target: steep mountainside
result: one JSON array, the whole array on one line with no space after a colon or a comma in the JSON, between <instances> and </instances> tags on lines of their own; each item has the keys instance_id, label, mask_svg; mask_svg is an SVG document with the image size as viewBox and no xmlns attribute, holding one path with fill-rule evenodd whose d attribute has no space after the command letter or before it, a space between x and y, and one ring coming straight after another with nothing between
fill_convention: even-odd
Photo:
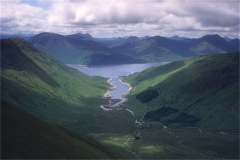
<instances>
[{"instance_id":1,"label":"steep mountainside","mask_svg":"<svg viewBox=\"0 0 240 160\"><path fill-rule=\"evenodd\" d=\"M223 38L218 35L207 35L203 37L198 39L190 39L176 40L158 36L153 37L134 42L135 43L129 43L114 47L111 48L114 52L131 56L148 61L171 61L183 58L196 56L201 55L210 54L223 53L230 52L239 51L239 44L236 39L235 42L227 41Z\"/></svg>"},{"instance_id":2,"label":"steep mountainside","mask_svg":"<svg viewBox=\"0 0 240 160\"><path fill-rule=\"evenodd\" d=\"M44 122L25 112L12 106L5 102L1 102L1 158L4 159L105 159L116 158L113 153L93 139L84 135L77 134L58 126Z\"/></svg>"},{"instance_id":3,"label":"steep mountainside","mask_svg":"<svg viewBox=\"0 0 240 160\"><path fill-rule=\"evenodd\" d=\"M184 40L189 38L184 37L180 37L176 35L171 37L167 37L168 39L177 40Z\"/></svg>"},{"instance_id":4,"label":"steep mountainside","mask_svg":"<svg viewBox=\"0 0 240 160\"><path fill-rule=\"evenodd\" d=\"M119 134L120 135L131 133L135 130L134 117L126 111L106 112L99 107L103 103L102 96L110 86L105 78L97 77L90 77L74 69L68 68L61 62L52 56L36 48L26 41L19 38L5 39L1 41L1 100L15 107L19 108L44 121L50 123L54 123L60 126L81 134L91 134L90 136L97 138L109 148L113 149L117 158L134 158L135 156L120 146L112 145L112 141L107 140ZM114 157L104 154L108 151L90 139L89 143L84 140L80 142L72 133L69 134L61 129L53 128L51 132L49 127L42 127L51 133L43 135L40 127L38 133L32 132L30 123L20 121L17 125L21 126L26 124L25 129L29 124L30 129L25 131L19 130L18 126L10 126L4 129L14 130L13 133L16 133L16 139L10 140L5 143L8 147L5 151L5 157L16 158L15 156L25 152L26 157L41 158L43 154L45 155L45 149L40 150L39 153L28 143L30 141L36 142L36 149L43 146L50 151L46 156L60 158L69 158L79 157L74 148L83 145L82 147L87 147L86 152L81 155L84 158L88 157L93 159L98 158ZM61 149L56 148L61 142L55 142L54 136L60 134L66 138L63 142L67 146L62 146ZM13 141L19 138L21 142L15 144L19 152L15 152L14 146L9 149ZM33 137L36 133L36 141L27 136L31 133ZM22 150L18 148L20 144L24 145ZM73 155L69 155L70 150L74 150ZM65 147L69 147L64 153L62 149L66 148ZM82 153L83 148L79 148L79 153ZM9 134L10 139L12 139L13 134ZM34 128L34 131L38 132L38 129ZM89 152L93 152L93 155L89 155ZM102 149L96 149L100 146ZM87 145L90 143L92 147ZM22 142L22 139L27 142Z\"/></svg>"},{"instance_id":5,"label":"steep mountainside","mask_svg":"<svg viewBox=\"0 0 240 160\"><path fill-rule=\"evenodd\" d=\"M114 47L121 46L121 45L134 43L140 40L141 40L141 39L135 36L131 36L127 38L118 39L118 41L116 41L112 44L109 46L107 47Z\"/></svg>"},{"instance_id":6,"label":"steep mountainside","mask_svg":"<svg viewBox=\"0 0 240 160\"><path fill-rule=\"evenodd\" d=\"M1 40L1 89L2 93L1 96L2 100L21 108L40 118L48 121L61 123L66 122L74 118L74 114L76 115L80 113L85 109L91 110L91 106L93 106L97 103L101 102L101 97L106 90L108 86L106 79L98 77L90 77L74 69L69 68L52 56L35 48L23 39L15 38L11 38L13 39ZM72 116L72 111L75 111Z\"/></svg>"},{"instance_id":7,"label":"steep mountainside","mask_svg":"<svg viewBox=\"0 0 240 160\"><path fill-rule=\"evenodd\" d=\"M29 43L20 38L12 38L14 39L1 40L1 99L34 115L42 120L55 123L66 128L74 130L81 133L91 133L114 132L112 133L128 132L133 130L135 126L132 122L133 118L131 114L108 113L103 111L99 106L103 104L102 97L107 90L109 86L107 79L100 77L90 77L74 69L67 67L61 62L52 56L34 47ZM118 125L120 120L123 124Z\"/></svg>"},{"instance_id":8,"label":"steep mountainside","mask_svg":"<svg viewBox=\"0 0 240 160\"><path fill-rule=\"evenodd\" d=\"M114 54L110 49L103 45L97 42L91 40L87 40L78 35L74 35L66 36L61 35L52 33L41 33L31 38L29 41L31 43L36 47L42 50L47 52L56 57L63 62L69 64L87 64L91 65L96 64L94 65L109 64L114 64L131 63L142 62L130 57L126 55L122 55Z\"/></svg>"},{"instance_id":9,"label":"steep mountainside","mask_svg":"<svg viewBox=\"0 0 240 160\"><path fill-rule=\"evenodd\" d=\"M144 117L144 121L160 121L164 124L171 127L194 126L207 129L215 132L238 133L239 131L239 53L232 53L228 54L224 54L207 56L202 56L183 61L173 62L164 66L157 67L149 69L141 73L137 73L125 78L134 88L130 97L134 97L145 106L147 111ZM133 109L141 115L144 113L138 112L137 107Z\"/></svg>"}]
</instances>

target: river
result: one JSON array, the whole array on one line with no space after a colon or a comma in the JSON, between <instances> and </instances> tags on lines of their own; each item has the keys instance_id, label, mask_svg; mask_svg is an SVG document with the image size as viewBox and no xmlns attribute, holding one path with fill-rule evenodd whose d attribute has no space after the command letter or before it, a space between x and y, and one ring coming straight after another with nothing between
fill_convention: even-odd
<instances>
[{"instance_id":1,"label":"river","mask_svg":"<svg viewBox=\"0 0 240 160\"><path fill-rule=\"evenodd\" d=\"M121 80L121 76L127 76L134 73L143 71L144 70L151 67L163 65L169 63L167 62L163 62L161 63L152 63L136 64L132 64L112 65L108 65L90 66L84 65L68 64L69 67L74 68L90 76L101 76L107 78L108 78L108 82L111 86L108 90L104 95L104 98L107 99L108 103L109 104L105 105L99 106L106 111L107 111L111 110L128 100L125 96L130 92L131 88L131 86ZM133 112L131 110L127 109L131 114L135 117ZM136 123L141 123L137 121L136 119Z\"/></svg>"}]
</instances>

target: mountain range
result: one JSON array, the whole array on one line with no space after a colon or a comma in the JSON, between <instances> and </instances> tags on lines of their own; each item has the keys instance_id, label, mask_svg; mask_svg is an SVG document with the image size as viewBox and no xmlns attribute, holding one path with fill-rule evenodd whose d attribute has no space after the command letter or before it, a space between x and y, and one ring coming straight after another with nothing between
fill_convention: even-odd
<instances>
[{"instance_id":1,"label":"mountain range","mask_svg":"<svg viewBox=\"0 0 240 160\"><path fill-rule=\"evenodd\" d=\"M168 37L155 36L153 37L145 36L147 37L138 37L134 36L114 38L95 38L88 34L79 33L70 35L63 35L45 32L44 32L31 37L27 36L27 40L36 47L53 55L66 64L100 65L123 64L135 63L158 62L179 60L200 55L222 53L239 51L239 39L228 39L221 37L218 35L207 35L200 38L192 39L178 36ZM10 36L4 34L2 38L7 38Z\"/></svg>"},{"instance_id":2,"label":"mountain range","mask_svg":"<svg viewBox=\"0 0 240 160\"><path fill-rule=\"evenodd\" d=\"M114 54L109 48L102 44L92 40L88 40L92 38L91 37L90 35L85 35L83 36L78 34L74 35L65 36L57 34L49 33L41 33L37 35L30 38L29 42L33 44L36 47L42 50L47 52L56 57L63 62L69 64L85 64L92 65L111 64L134 63L138 63L143 61L124 55Z\"/></svg>"},{"instance_id":3,"label":"mountain range","mask_svg":"<svg viewBox=\"0 0 240 160\"><path fill-rule=\"evenodd\" d=\"M192 39L178 36L168 37L155 36L153 37L146 36L141 38L134 36L114 38L95 38L88 34L83 34L79 33L70 35L63 35L45 32L34 36L27 38L34 46L53 55L66 64L74 64L97 65L122 64L135 63L158 62L179 60L201 55L232 52L239 51L239 39L228 39L221 37L218 35L207 35L200 38Z\"/></svg>"},{"instance_id":4,"label":"mountain range","mask_svg":"<svg viewBox=\"0 0 240 160\"><path fill-rule=\"evenodd\" d=\"M230 41L226 41L226 40L218 35L207 35L203 37L198 39L189 39L177 40L165 38L166 37L157 36L146 39L140 40L133 43L129 43L113 47L111 47L111 50L117 53L130 56L150 62L153 61L170 61L192 57L201 55L231 52L239 51L239 39L235 39Z\"/></svg>"},{"instance_id":5,"label":"mountain range","mask_svg":"<svg viewBox=\"0 0 240 160\"><path fill-rule=\"evenodd\" d=\"M132 89L128 97L128 101L121 106L111 111L105 111L98 107L104 103L102 97L110 86L105 77L90 77L74 69L69 68L55 57L35 47L27 41L20 38L1 39L1 127L2 133L1 138L1 158L64 158L89 159L104 158L133 159L140 158L144 159L161 158L165 159L174 158L189 159L198 158L207 159L216 158L235 159L239 158L239 52L223 54L202 55L184 60L172 62L162 66L150 68L142 72L133 74L122 79L131 84ZM90 40L76 40L66 36L47 34L53 41L45 41L53 45L57 41L69 44L76 43L76 48L80 42ZM163 43L165 38L159 37L145 38L126 42L131 45L148 41L155 43L160 42L166 46L171 47ZM217 41L213 36L205 36L202 40L211 42L212 45L225 44L225 41L220 40L215 43L209 40ZM221 46L222 49L229 50L231 45L236 45L239 40L229 41L228 46ZM109 50L106 46L101 44L97 47ZM134 117L127 109L134 111ZM135 116L140 123L136 124ZM91 44L98 43L91 40Z\"/></svg>"}]
</instances>

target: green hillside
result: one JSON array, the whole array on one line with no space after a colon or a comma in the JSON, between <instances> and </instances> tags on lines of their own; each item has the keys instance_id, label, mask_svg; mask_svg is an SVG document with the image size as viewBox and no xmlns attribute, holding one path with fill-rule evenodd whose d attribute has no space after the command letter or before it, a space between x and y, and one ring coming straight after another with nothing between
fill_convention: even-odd
<instances>
[{"instance_id":1,"label":"green hillside","mask_svg":"<svg viewBox=\"0 0 240 160\"><path fill-rule=\"evenodd\" d=\"M119 113L104 112L99 106L103 104L102 96L107 90L110 87L105 78L99 77L90 77L74 69L67 67L61 62L52 56L35 48L29 43L22 39L16 38L10 38L12 39L1 40L1 99L45 121L58 124L59 125L76 131L82 133L98 133L109 132L113 133L128 132L135 129L132 116L125 111L119 111ZM119 124L119 120L125 123L123 124ZM121 112L125 112L125 114L118 114Z\"/></svg>"},{"instance_id":2,"label":"green hillside","mask_svg":"<svg viewBox=\"0 0 240 160\"><path fill-rule=\"evenodd\" d=\"M162 66L149 69L141 73L137 73L125 78L134 88L131 94L134 97L146 107L147 112L144 118L145 121L161 121L163 124L174 127L189 126L196 126L215 131L221 131L231 133L239 133L239 72L239 53L230 53L232 54L227 54L207 56L202 56L188 60L175 62ZM133 108L138 112L137 108ZM144 113L139 113L140 115Z\"/></svg>"},{"instance_id":3,"label":"green hillside","mask_svg":"<svg viewBox=\"0 0 240 160\"><path fill-rule=\"evenodd\" d=\"M36 49L29 43L21 39L13 38L14 39L1 40L1 79L2 77L1 86L2 93L1 95L1 99L26 111L46 121L55 122L59 124L67 124L77 118L81 114L83 114L85 110L90 112L95 109L97 105L102 103L101 97L109 86L106 82L106 79L98 77L90 77L74 69L69 68L53 57L48 54Z\"/></svg>"},{"instance_id":4,"label":"green hillside","mask_svg":"<svg viewBox=\"0 0 240 160\"><path fill-rule=\"evenodd\" d=\"M1 100L11 105L21 109L40 119L49 123L53 123L78 133L86 134L97 139L102 143L104 143L110 150L114 150L117 154L113 154L118 158L134 158L135 156L124 148L117 145L114 145L108 140L115 136L123 136L126 134L132 133L136 128L133 116L124 110L105 112L99 106L104 104L102 97L109 87L110 87L105 78L99 77L90 77L74 69L67 67L61 62L52 56L34 47L29 43L22 39L16 38L1 40ZM26 151L30 148L25 148L25 150L20 152L29 152L32 150ZM42 153L32 153L37 157ZM89 155L90 158L94 158L95 154L93 149L93 156ZM48 156L55 156L59 153L54 153ZM107 157L100 153L98 157ZM65 157L65 154L59 154L59 156ZM26 141L26 145L30 146ZM50 147L55 145L52 143ZM85 156L88 156L87 151ZM38 132L37 128L35 131Z\"/></svg>"},{"instance_id":5,"label":"green hillside","mask_svg":"<svg viewBox=\"0 0 240 160\"><path fill-rule=\"evenodd\" d=\"M99 43L89 39L82 39L77 35L64 36L62 35L52 33L48 33L44 32L34 36L29 40L29 42L38 48L49 53L57 58L66 64L81 64L96 65L117 64L134 63L138 63L143 61L141 61L136 59L128 56L126 55L121 55L115 54L107 47Z\"/></svg>"},{"instance_id":6,"label":"green hillside","mask_svg":"<svg viewBox=\"0 0 240 160\"><path fill-rule=\"evenodd\" d=\"M173 62L163 66L150 68L140 73L136 73L128 77L123 78L133 86L131 93L128 97L128 101L123 107L130 109L134 112L139 121L143 121L136 131L135 136L136 140L131 142L132 150L142 158L151 159L155 158L170 159L239 159L239 53L224 54L207 56L201 56L183 61Z\"/></svg>"},{"instance_id":7,"label":"green hillside","mask_svg":"<svg viewBox=\"0 0 240 160\"><path fill-rule=\"evenodd\" d=\"M9 103L2 102L1 105L1 159L108 159L117 158L113 155L117 154L110 151L105 147L93 139L89 137L82 135L77 134L58 126L44 122L27 113L8 104Z\"/></svg>"}]
</instances>

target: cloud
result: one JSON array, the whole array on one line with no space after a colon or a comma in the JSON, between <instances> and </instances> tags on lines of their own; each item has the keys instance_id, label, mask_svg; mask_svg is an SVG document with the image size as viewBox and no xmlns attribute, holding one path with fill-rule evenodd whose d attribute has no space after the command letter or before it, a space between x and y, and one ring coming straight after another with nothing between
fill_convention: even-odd
<instances>
[{"instance_id":1,"label":"cloud","mask_svg":"<svg viewBox=\"0 0 240 160\"><path fill-rule=\"evenodd\" d=\"M225 0L218 1L212 0L211 1L183 0L148 0L117 0L64 0L39 0L38 3L44 4L42 8L41 5L33 5L21 3L21 1L8 3L8 1L2 3L2 7L1 26L21 31L34 31L32 32L49 31L56 32L65 34L77 32L87 32L91 33L95 36L101 37L106 36L124 36L127 34L142 36L147 34L152 35L165 35L178 34L182 36L190 36L199 35L204 33L211 34L222 32L231 36L239 36L239 2L234 0L229 1ZM191 33L187 32L190 30L192 31ZM196 34L192 34L195 30Z\"/></svg>"},{"instance_id":2,"label":"cloud","mask_svg":"<svg viewBox=\"0 0 240 160\"><path fill-rule=\"evenodd\" d=\"M235 26L239 25L239 2L235 1L228 1L230 2L225 1L221 1L213 3L214 4L208 3L203 1L203 2L198 3L198 5L191 4L189 5L185 5L186 10L189 12L189 16L193 15L192 16L194 19L202 24L202 26L214 26L228 27ZM235 5L235 6L233 5L234 3Z\"/></svg>"},{"instance_id":3,"label":"cloud","mask_svg":"<svg viewBox=\"0 0 240 160\"><path fill-rule=\"evenodd\" d=\"M28 32L33 31L39 27L42 27L42 24L44 20L44 16L46 16L46 13L42 8L38 7L34 7L27 4L23 4L18 1L2 1L1 4L1 13L0 17L1 21L1 29L4 30L8 31L9 33L16 32Z\"/></svg>"}]
</instances>

